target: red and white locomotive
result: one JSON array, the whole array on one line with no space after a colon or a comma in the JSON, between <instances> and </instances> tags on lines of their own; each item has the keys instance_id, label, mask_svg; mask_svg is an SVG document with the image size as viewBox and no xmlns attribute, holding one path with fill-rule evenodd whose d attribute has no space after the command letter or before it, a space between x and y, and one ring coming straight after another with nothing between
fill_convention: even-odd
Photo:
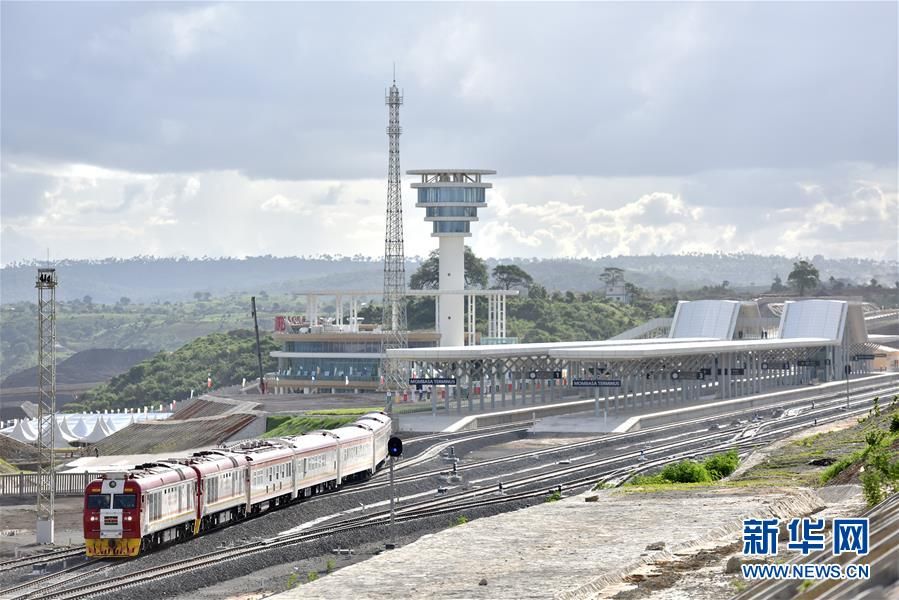
<instances>
[{"instance_id":1,"label":"red and white locomotive","mask_svg":"<svg viewBox=\"0 0 899 600\"><path fill-rule=\"evenodd\" d=\"M90 483L85 490L83 525L87 555L93 557L131 557L163 544L188 538L225 523L242 519L324 491L336 489L346 481L370 476L385 462L392 421L383 413L370 413L341 428L270 440L250 440L232 448L199 452L187 458L140 465L126 472L108 473Z\"/></svg>"}]
</instances>

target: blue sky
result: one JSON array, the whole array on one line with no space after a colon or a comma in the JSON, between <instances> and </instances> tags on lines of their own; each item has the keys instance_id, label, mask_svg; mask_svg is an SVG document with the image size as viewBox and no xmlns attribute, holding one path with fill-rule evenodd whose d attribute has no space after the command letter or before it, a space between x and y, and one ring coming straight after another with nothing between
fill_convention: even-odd
<instances>
[{"instance_id":1,"label":"blue sky","mask_svg":"<svg viewBox=\"0 0 899 600\"><path fill-rule=\"evenodd\" d=\"M165 3L2 3L1 177L2 263L35 257L82 258L137 255L382 254L387 143L383 95L395 60L399 85L404 89L402 168L453 166L497 169L495 184L470 243L481 256L586 256L713 251L897 258L897 3L419 3L381 4L255 3ZM407 254L425 254L436 245L406 183L404 187Z\"/></svg>"}]
</instances>

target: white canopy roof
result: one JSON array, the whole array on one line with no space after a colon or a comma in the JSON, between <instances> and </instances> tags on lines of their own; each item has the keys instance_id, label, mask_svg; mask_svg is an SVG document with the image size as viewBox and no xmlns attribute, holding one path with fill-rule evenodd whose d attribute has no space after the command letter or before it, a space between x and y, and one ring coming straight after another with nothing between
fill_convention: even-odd
<instances>
[{"instance_id":1,"label":"white canopy roof","mask_svg":"<svg viewBox=\"0 0 899 600\"><path fill-rule=\"evenodd\" d=\"M735 340L698 342L684 342L680 340L670 340L679 343L651 344L640 346L611 346L595 348L579 348L554 350L549 353L551 357L563 359L598 360L657 358L698 354L719 354L737 352L775 350L793 348L805 348L835 345L838 341L824 338L794 338L785 339Z\"/></svg>"},{"instance_id":2,"label":"white canopy roof","mask_svg":"<svg viewBox=\"0 0 899 600\"><path fill-rule=\"evenodd\" d=\"M649 339L615 340L512 344L436 347L389 350L390 356L408 360L467 360L481 358L500 358L554 355L555 351L564 349L659 345L665 345L686 342L709 342L712 338L684 338L680 339L658 338Z\"/></svg>"}]
</instances>

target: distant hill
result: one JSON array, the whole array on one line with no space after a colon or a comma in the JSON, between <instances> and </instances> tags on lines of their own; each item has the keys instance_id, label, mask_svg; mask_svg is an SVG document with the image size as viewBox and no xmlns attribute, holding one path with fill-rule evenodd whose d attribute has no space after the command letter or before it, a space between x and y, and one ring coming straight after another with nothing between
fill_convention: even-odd
<instances>
[{"instance_id":1,"label":"distant hill","mask_svg":"<svg viewBox=\"0 0 899 600\"><path fill-rule=\"evenodd\" d=\"M64 261L57 263L60 281L57 297L61 300L77 300L89 295L94 303L114 303L124 296L137 303L191 299L196 292L209 292L213 294L274 292L289 293L327 289L380 289L382 284L382 264L379 259L367 257L283 257L264 256L242 259L226 258L214 259L160 258L142 257L96 261ZM692 255L626 256L591 259L533 259L525 258L487 259L488 266L512 263L522 266L542 285L550 290L592 291L601 288L599 277L605 267L613 266L625 269L628 281L650 290L670 289L683 290L715 285L727 280L731 287L767 289L777 274L785 281L795 258L746 254L697 254ZM820 271L822 280L832 277L850 282L865 283L874 278L891 288L899 277L899 262L862 259L828 259L815 255L811 260ZM12 264L0 270L0 303L35 301L34 280L36 264ZM419 267L420 258L408 258L406 268L409 276Z\"/></svg>"},{"instance_id":2,"label":"distant hill","mask_svg":"<svg viewBox=\"0 0 899 600\"><path fill-rule=\"evenodd\" d=\"M144 349L91 349L79 352L57 363L57 384L96 383L106 381L126 371L136 364L153 356L154 352ZM0 385L4 388L30 387L36 386L37 378L37 367L32 367L7 376Z\"/></svg>"}]
</instances>

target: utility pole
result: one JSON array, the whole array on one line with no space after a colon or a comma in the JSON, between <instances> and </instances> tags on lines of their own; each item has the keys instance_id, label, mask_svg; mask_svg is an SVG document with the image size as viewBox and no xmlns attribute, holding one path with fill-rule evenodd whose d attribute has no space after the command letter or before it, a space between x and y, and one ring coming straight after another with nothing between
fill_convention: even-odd
<instances>
[{"instance_id":1,"label":"utility pole","mask_svg":"<svg viewBox=\"0 0 899 600\"><path fill-rule=\"evenodd\" d=\"M56 335L56 319L55 292L58 282L55 268L39 268L35 286L38 291L38 423L37 446L39 457L38 473L39 479L36 508L37 521L36 530L36 543L41 544L54 544L55 482L55 458L54 454L56 423L56 362L55 357Z\"/></svg>"},{"instance_id":2,"label":"utility pole","mask_svg":"<svg viewBox=\"0 0 899 600\"><path fill-rule=\"evenodd\" d=\"M265 394L265 389L264 374L262 364L261 349L256 305L255 296L251 296L252 313L254 324L259 376L259 384L260 394Z\"/></svg>"},{"instance_id":3,"label":"utility pole","mask_svg":"<svg viewBox=\"0 0 899 600\"><path fill-rule=\"evenodd\" d=\"M851 371L851 366L847 363L844 368L845 375L846 381L846 410L848 411L850 407L850 389L849 378Z\"/></svg>"}]
</instances>

